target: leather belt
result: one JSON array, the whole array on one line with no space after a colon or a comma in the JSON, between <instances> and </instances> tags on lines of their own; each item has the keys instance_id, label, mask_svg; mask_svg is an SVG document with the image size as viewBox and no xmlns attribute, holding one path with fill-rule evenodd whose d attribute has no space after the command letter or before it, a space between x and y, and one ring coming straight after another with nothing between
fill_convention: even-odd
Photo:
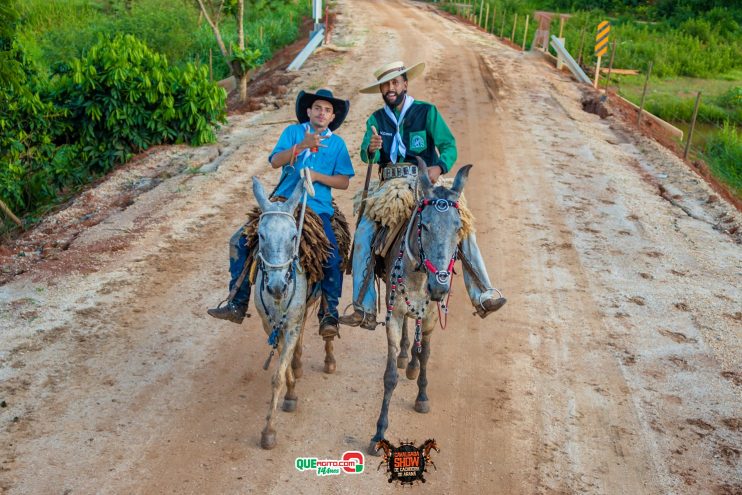
<instances>
[{"instance_id":1,"label":"leather belt","mask_svg":"<svg viewBox=\"0 0 742 495\"><path fill-rule=\"evenodd\" d=\"M417 165L408 164L404 165L391 165L391 164L382 168L382 180L386 180L394 178L410 176L418 176L418 169Z\"/></svg>"}]
</instances>

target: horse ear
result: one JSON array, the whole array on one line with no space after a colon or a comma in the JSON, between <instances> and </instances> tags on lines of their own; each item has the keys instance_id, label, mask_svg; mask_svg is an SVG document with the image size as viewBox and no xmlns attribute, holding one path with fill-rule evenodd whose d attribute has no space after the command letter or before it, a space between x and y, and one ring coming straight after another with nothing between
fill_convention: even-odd
<instances>
[{"instance_id":1,"label":"horse ear","mask_svg":"<svg viewBox=\"0 0 742 495\"><path fill-rule=\"evenodd\" d=\"M455 192L460 195L468 179L469 172L473 166L472 164L467 164L459 169L458 173L456 174L454 182L451 190Z\"/></svg>"},{"instance_id":2,"label":"horse ear","mask_svg":"<svg viewBox=\"0 0 742 495\"><path fill-rule=\"evenodd\" d=\"M257 176L252 176L253 186L253 193L261 211L267 211L272 203L268 199L264 189L260 181Z\"/></svg>"},{"instance_id":3,"label":"horse ear","mask_svg":"<svg viewBox=\"0 0 742 495\"><path fill-rule=\"evenodd\" d=\"M301 199L302 194L304 190L303 181L299 180L290 198L284 203L284 207L288 212L293 213L299 203Z\"/></svg>"},{"instance_id":4,"label":"horse ear","mask_svg":"<svg viewBox=\"0 0 742 495\"><path fill-rule=\"evenodd\" d=\"M422 187L422 192L424 197L430 196L433 186L433 185L428 175L427 165L421 157L417 156L416 157L418 164L418 180Z\"/></svg>"}]
</instances>

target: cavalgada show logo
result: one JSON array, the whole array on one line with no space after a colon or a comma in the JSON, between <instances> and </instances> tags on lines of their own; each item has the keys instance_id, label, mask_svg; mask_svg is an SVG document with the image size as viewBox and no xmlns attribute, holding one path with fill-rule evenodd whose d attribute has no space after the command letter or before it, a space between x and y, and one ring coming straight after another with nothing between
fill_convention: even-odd
<instances>
[{"instance_id":1,"label":"cavalgada show logo","mask_svg":"<svg viewBox=\"0 0 742 495\"><path fill-rule=\"evenodd\" d=\"M418 481L425 483L424 473L428 472L427 467L429 465L438 470L431 458L430 452L433 450L440 452L435 439L427 439L420 447L415 447L413 442L402 442L399 447L395 447L387 439L383 439L376 444L377 451L383 449L384 452L382 460L377 468L380 469L382 465L386 465L389 483L396 481L403 485L407 484L411 485Z\"/></svg>"},{"instance_id":2,"label":"cavalgada show logo","mask_svg":"<svg viewBox=\"0 0 742 495\"><path fill-rule=\"evenodd\" d=\"M314 471L317 476L339 475L340 473L355 474L363 472L364 466L364 455L358 451L346 451L339 460L327 459L319 459L315 457L296 457L295 466L298 471Z\"/></svg>"}]
</instances>

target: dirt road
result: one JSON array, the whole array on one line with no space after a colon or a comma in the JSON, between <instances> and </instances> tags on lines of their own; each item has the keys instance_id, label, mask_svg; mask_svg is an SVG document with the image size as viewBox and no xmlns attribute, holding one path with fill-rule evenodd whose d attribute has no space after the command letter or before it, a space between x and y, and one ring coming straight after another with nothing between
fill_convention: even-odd
<instances>
[{"instance_id":1,"label":"dirt road","mask_svg":"<svg viewBox=\"0 0 742 495\"><path fill-rule=\"evenodd\" d=\"M308 327L297 413L279 415L277 449L265 452L258 446L270 395L270 376L260 368L269 350L256 316L239 326L209 318L204 311L226 295L227 241L252 203L248 177L256 174L275 184L265 160L286 121L293 119L293 98L300 88L328 87L352 100L350 116L339 131L350 147L358 174L350 189L361 188L365 166L356 158L365 119L382 99L356 92L371 80L374 67L391 60L427 61L425 76L409 85L414 97L436 103L458 137L460 164L475 164L466 190L490 273L509 298L507 307L483 321L472 314L460 277L455 281L448 329L434 332L429 389L432 411L424 416L412 411L417 386L402 379L391 404L389 440L436 438L441 449L421 491L428 493L587 493L591 494L742 493L742 304L742 250L734 232L741 218L676 158L616 120L582 112L578 86L534 55L522 54L424 4L402 1L341 0L333 49L315 54L275 110L232 116L217 145L196 150L185 147L164 147L134 161L38 227L37 239L47 239L44 257L0 288L0 492L14 494L161 493L397 493L369 457L363 474L320 477L294 469L295 457L336 458L346 450L364 449L373 432L381 400L386 343L383 330L344 329L336 348L338 371L330 376L322 373L323 356L315 322ZM351 191L339 194L341 206L349 214ZM344 303L350 302L350 280L346 280Z\"/></svg>"}]
</instances>

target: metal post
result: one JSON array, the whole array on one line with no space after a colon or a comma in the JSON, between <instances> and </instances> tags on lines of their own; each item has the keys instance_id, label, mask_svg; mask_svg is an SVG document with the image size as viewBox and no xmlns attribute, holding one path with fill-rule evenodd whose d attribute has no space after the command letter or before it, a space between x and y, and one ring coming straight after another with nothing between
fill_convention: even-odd
<instances>
[{"instance_id":1,"label":"metal post","mask_svg":"<svg viewBox=\"0 0 742 495\"><path fill-rule=\"evenodd\" d=\"M600 68L602 56L598 56L596 66L594 82L593 86L597 89L598 87Z\"/></svg>"},{"instance_id":2,"label":"metal post","mask_svg":"<svg viewBox=\"0 0 742 495\"><path fill-rule=\"evenodd\" d=\"M325 30L324 45L327 45L329 42L330 25L329 24L329 6L325 6Z\"/></svg>"},{"instance_id":3,"label":"metal post","mask_svg":"<svg viewBox=\"0 0 742 495\"><path fill-rule=\"evenodd\" d=\"M514 37L517 23L517 19L518 15L519 14L515 13L513 27L510 39L511 42L514 42Z\"/></svg>"},{"instance_id":4,"label":"metal post","mask_svg":"<svg viewBox=\"0 0 742 495\"><path fill-rule=\"evenodd\" d=\"M641 120L645 99L646 93L651 72L653 64L653 61L650 61L646 78L643 90L639 111L637 119L637 125L639 125Z\"/></svg>"},{"instance_id":5,"label":"metal post","mask_svg":"<svg viewBox=\"0 0 742 495\"><path fill-rule=\"evenodd\" d=\"M525 23L524 34L522 45L522 51L525 51L526 42L527 38L528 27L529 23L529 15L527 15Z\"/></svg>"},{"instance_id":6,"label":"metal post","mask_svg":"<svg viewBox=\"0 0 742 495\"><path fill-rule=\"evenodd\" d=\"M692 117L691 125L688 134L686 145L684 151L683 158L687 160L687 158L692 140L693 133L696 121L699 106L701 97L701 93L699 90L696 100Z\"/></svg>"},{"instance_id":7,"label":"metal post","mask_svg":"<svg viewBox=\"0 0 742 495\"><path fill-rule=\"evenodd\" d=\"M612 69L613 65L617 42L618 41L614 40L613 43L610 59L609 64L608 74L607 75L605 87L607 93L607 91L609 86Z\"/></svg>"}]
</instances>

